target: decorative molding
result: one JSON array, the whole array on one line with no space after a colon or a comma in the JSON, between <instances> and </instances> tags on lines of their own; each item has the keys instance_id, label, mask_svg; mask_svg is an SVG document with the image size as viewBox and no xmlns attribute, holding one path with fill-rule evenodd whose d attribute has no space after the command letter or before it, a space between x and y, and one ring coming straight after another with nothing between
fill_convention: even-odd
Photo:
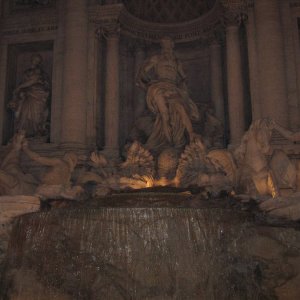
<instances>
[{"instance_id":1,"label":"decorative molding","mask_svg":"<svg viewBox=\"0 0 300 300\"><path fill-rule=\"evenodd\" d=\"M224 24L227 26L238 26L243 22L247 20L247 12L249 5L250 7L252 2L253 4L253 0L221 0L221 4L223 5L224 11L224 17L223 15L224 20Z\"/></svg>"},{"instance_id":2,"label":"decorative molding","mask_svg":"<svg viewBox=\"0 0 300 300\"><path fill-rule=\"evenodd\" d=\"M132 15L127 11L125 9L121 11L120 20L122 31L123 33L135 38L147 40L156 42L163 36L169 36L173 38L177 42L186 42L198 40L208 35L218 27L220 26L221 22L222 10L219 5L215 5L213 9L205 15L197 19L187 22L178 23L174 24L169 24L153 23L141 20L137 18Z\"/></svg>"},{"instance_id":3,"label":"decorative molding","mask_svg":"<svg viewBox=\"0 0 300 300\"><path fill-rule=\"evenodd\" d=\"M10 12L13 13L24 12L28 13L29 10L35 10L39 9L39 10L43 9L47 9L53 7L55 7L56 3L56 0L29 0L25 1L17 0L10 0Z\"/></svg>"},{"instance_id":4,"label":"decorative molding","mask_svg":"<svg viewBox=\"0 0 300 300\"><path fill-rule=\"evenodd\" d=\"M22 28L6 30L5 29L2 31L2 35L4 36L21 34L25 34L29 33L31 34L40 32L55 31L57 30L58 26L54 24L52 25L36 26L32 27Z\"/></svg>"},{"instance_id":5,"label":"decorative molding","mask_svg":"<svg viewBox=\"0 0 300 300\"><path fill-rule=\"evenodd\" d=\"M102 25L104 24L115 23L119 21L119 19L121 12L124 8L124 4L114 4L112 5L93 5L88 8L89 20L89 22Z\"/></svg>"},{"instance_id":6,"label":"decorative molding","mask_svg":"<svg viewBox=\"0 0 300 300\"><path fill-rule=\"evenodd\" d=\"M128 12L138 18L147 21L161 24L183 22L193 20L198 18L210 11L214 6L218 0L162 0L144 0L140 1L134 0L122 0Z\"/></svg>"},{"instance_id":7,"label":"decorative molding","mask_svg":"<svg viewBox=\"0 0 300 300\"><path fill-rule=\"evenodd\" d=\"M99 37L102 36L106 39L113 38L118 38L120 35L120 30L121 32L120 25L118 22L114 22L116 23L112 23L104 24L98 28L97 33Z\"/></svg>"},{"instance_id":8,"label":"decorative molding","mask_svg":"<svg viewBox=\"0 0 300 300\"><path fill-rule=\"evenodd\" d=\"M48 31L55 31L57 28L57 19L56 15L53 10L51 14L43 12L43 13L39 12L35 12L30 15L26 14L19 16L14 15L4 19L2 22L1 31L2 35L5 36L20 34L30 33L34 33Z\"/></svg>"}]
</instances>

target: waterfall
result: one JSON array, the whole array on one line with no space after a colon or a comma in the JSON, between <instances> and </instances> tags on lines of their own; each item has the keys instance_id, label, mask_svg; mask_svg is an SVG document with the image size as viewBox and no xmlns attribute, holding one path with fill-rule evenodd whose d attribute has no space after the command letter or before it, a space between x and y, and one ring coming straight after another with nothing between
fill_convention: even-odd
<instances>
[{"instance_id":1,"label":"waterfall","mask_svg":"<svg viewBox=\"0 0 300 300\"><path fill-rule=\"evenodd\" d=\"M299 239L291 240L295 235L295 229L277 228L257 225L249 213L226 208L152 207L99 207L95 206L53 210L26 215L19 218L12 231L5 271L1 280L0 290L0 299L30 300L65 299L202 299L206 300L275 299L275 290L278 285L297 275L290 267L290 263L282 256L291 250L291 245L300 257ZM287 271L277 270L274 266L275 262ZM279 283L271 282L275 275ZM273 274L268 276L271 267Z\"/></svg>"}]
</instances>

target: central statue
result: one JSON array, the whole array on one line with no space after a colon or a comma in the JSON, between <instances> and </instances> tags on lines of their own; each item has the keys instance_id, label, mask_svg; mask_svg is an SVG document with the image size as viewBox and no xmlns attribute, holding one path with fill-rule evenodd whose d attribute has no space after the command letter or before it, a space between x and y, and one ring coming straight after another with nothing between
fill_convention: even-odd
<instances>
[{"instance_id":1,"label":"central statue","mask_svg":"<svg viewBox=\"0 0 300 300\"><path fill-rule=\"evenodd\" d=\"M167 147L183 148L189 142L194 140L195 135L191 122L199 119L199 114L198 109L194 102L189 97L185 81L186 77L181 64L174 53L174 43L171 38L165 37L160 40L161 49L161 53L148 58L141 67L137 75L137 85L142 88L147 90L147 97L146 101L149 110L154 113L156 117L152 132L146 143L146 147L154 152L158 152Z\"/></svg>"}]
</instances>

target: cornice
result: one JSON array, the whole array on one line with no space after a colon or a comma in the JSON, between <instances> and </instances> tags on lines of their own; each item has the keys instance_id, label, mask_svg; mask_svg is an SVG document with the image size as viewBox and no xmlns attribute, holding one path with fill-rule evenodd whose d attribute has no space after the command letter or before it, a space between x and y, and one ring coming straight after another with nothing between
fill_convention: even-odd
<instances>
[{"instance_id":1,"label":"cornice","mask_svg":"<svg viewBox=\"0 0 300 300\"><path fill-rule=\"evenodd\" d=\"M38 11L40 12L33 12L29 15L30 14L17 14L9 16L3 19L1 23L1 30L2 36L6 36L18 34L33 33L48 31L55 31L57 28L57 19L55 10L48 10L44 12Z\"/></svg>"},{"instance_id":2,"label":"cornice","mask_svg":"<svg viewBox=\"0 0 300 300\"><path fill-rule=\"evenodd\" d=\"M218 28L222 27L223 17L224 12L218 0L212 10L197 19L186 22L169 24L153 23L141 20L135 17L128 12L123 4L101 5L94 4L88 7L88 15L89 21L98 27L98 33L100 28L109 24L120 24L121 34L126 35L141 40L152 42L156 42L163 36L170 36L177 42L201 41L205 43ZM46 9L44 10L34 11L30 14L15 14L7 16L2 20L1 29L2 36L50 31L56 31L58 24L56 9Z\"/></svg>"},{"instance_id":3,"label":"cornice","mask_svg":"<svg viewBox=\"0 0 300 300\"><path fill-rule=\"evenodd\" d=\"M96 5L98 4L94 5L93 5L88 8L89 22L91 22L97 24L101 24L118 22L121 12L125 9L123 4L102 5Z\"/></svg>"}]
</instances>

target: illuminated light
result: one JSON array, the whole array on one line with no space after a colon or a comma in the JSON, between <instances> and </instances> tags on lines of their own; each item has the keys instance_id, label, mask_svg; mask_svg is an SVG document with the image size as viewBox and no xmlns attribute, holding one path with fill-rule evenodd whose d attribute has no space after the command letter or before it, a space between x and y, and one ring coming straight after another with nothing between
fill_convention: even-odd
<instances>
[{"instance_id":1,"label":"illuminated light","mask_svg":"<svg viewBox=\"0 0 300 300\"><path fill-rule=\"evenodd\" d=\"M155 181L155 186L163 186L163 187L168 185L172 182L165 177L161 177L159 180Z\"/></svg>"}]
</instances>

